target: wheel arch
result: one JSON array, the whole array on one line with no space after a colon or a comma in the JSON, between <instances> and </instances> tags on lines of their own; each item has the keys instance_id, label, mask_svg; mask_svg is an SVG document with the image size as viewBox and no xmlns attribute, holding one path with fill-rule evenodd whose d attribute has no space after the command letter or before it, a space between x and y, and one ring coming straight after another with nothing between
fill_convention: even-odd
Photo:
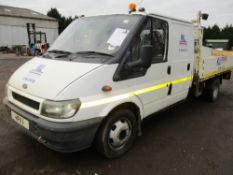
<instances>
[{"instance_id":1,"label":"wheel arch","mask_svg":"<svg viewBox=\"0 0 233 175\"><path fill-rule=\"evenodd\" d=\"M132 111L135 115L137 118L137 119L141 119L140 109L135 103L131 102L126 102L121 104L120 104L115 107L109 112L108 116L112 114L110 113L112 113L118 110L123 109L128 109Z\"/></svg>"},{"instance_id":2,"label":"wheel arch","mask_svg":"<svg viewBox=\"0 0 233 175\"><path fill-rule=\"evenodd\" d=\"M134 114L136 118L137 126L138 130L137 128L138 135L141 135L141 123L143 112L142 106L140 101L137 102L139 103L136 103L132 101L124 101L126 102L119 103L111 107L111 110L108 110L108 112L106 116L103 120L100 127L101 128L102 124L103 126L105 122L111 115L111 114L118 110L123 109L127 109L131 110Z\"/></svg>"}]
</instances>

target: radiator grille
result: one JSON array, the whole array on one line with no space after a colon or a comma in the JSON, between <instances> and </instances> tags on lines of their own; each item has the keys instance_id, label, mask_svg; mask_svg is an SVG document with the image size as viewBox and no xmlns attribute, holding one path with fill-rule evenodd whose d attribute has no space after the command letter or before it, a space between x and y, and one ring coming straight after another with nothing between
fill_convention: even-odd
<instances>
[{"instance_id":1,"label":"radiator grille","mask_svg":"<svg viewBox=\"0 0 233 175\"><path fill-rule=\"evenodd\" d=\"M18 94L14 92L12 92L12 95L15 100L34 109L39 110L40 103L36 101L32 100L28 98Z\"/></svg>"}]
</instances>

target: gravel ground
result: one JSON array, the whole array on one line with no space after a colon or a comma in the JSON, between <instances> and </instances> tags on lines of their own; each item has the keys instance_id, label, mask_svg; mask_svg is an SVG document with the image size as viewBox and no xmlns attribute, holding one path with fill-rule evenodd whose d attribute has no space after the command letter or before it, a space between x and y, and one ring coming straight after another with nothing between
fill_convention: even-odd
<instances>
[{"instance_id":1,"label":"gravel ground","mask_svg":"<svg viewBox=\"0 0 233 175\"><path fill-rule=\"evenodd\" d=\"M208 103L198 99L190 100L178 105L173 108L152 116L143 122L143 135L137 138L133 148L124 156L118 159L112 160L108 160L102 157L92 148L80 152L69 154L63 154L48 149L24 133L19 126L10 119L10 115L0 101L0 175L29 175L27 174L39 175L122 175L136 174L151 175L232 175L233 171L233 93L233 81L224 81L219 100L215 103ZM15 69L24 63L27 59L0 59L0 99L2 99L4 86L8 79Z\"/></svg>"}]
</instances>

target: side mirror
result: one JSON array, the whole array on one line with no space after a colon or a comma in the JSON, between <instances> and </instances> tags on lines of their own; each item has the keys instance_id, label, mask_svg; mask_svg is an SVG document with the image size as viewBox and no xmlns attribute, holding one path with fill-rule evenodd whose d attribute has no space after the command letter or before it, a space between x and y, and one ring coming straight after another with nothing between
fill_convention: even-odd
<instances>
[{"instance_id":1,"label":"side mirror","mask_svg":"<svg viewBox=\"0 0 233 175\"><path fill-rule=\"evenodd\" d=\"M136 61L128 63L127 64L126 66L129 68L140 66L142 66L142 67L147 69L151 66L152 58L152 45L143 45L142 47L141 45L140 52L140 59Z\"/></svg>"},{"instance_id":2,"label":"side mirror","mask_svg":"<svg viewBox=\"0 0 233 175\"><path fill-rule=\"evenodd\" d=\"M207 20L209 15L210 14L203 13L202 15L202 19L205 20Z\"/></svg>"},{"instance_id":3,"label":"side mirror","mask_svg":"<svg viewBox=\"0 0 233 175\"><path fill-rule=\"evenodd\" d=\"M145 68L149 68L151 66L152 58L152 45L143 45L140 50L140 58L142 62L142 66Z\"/></svg>"}]
</instances>

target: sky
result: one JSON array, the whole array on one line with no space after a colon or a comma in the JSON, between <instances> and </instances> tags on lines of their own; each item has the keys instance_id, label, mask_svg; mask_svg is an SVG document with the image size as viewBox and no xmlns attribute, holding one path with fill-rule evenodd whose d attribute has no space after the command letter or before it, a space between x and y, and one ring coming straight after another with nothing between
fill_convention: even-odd
<instances>
[{"instance_id":1,"label":"sky","mask_svg":"<svg viewBox=\"0 0 233 175\"><path fill-rule=\"evenodd\" d=\"M69 16L82 15L89 16L101 14L120 13L128 13L128 4L131 2L135 2L140 7L144 7L148 13L157 13L178 18L187 20L189 21L195 18L198 10L209 14L209 18L207 22L203 22L203 26L211 26L217 23L220 27L224 27L227 24L233 24L233 0L129 0L67 0L63 1L59 0L0 0L0 5L7 5L11 6L27 8L46 14L49 9L56 7L61 14L68 17Z\"/></svg>"}]
</instances>

